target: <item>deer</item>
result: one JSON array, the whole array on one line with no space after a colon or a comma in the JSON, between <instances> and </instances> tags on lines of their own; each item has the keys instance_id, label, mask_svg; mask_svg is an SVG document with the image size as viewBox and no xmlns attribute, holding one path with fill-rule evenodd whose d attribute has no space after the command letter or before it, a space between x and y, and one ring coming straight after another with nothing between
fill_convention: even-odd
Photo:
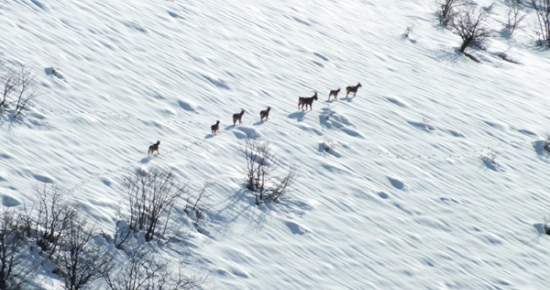
<instances>
[{"instance_id":1,"label":"deer","mask_svg":"<svg viewBox=\"0 0 550 290\"><path fill-rule=\"evenodd\" d=\"M299 109L301 105L302 111L304 110L304 104L305 106L306 110L309 105L311 111L312 109L312 104L314 100L318 100L316 91L314 91L314 95L313 96L308 98L304 97L299 97L298 107Z\"/></svg>"},{"instance_id":2,"label":"deer","mask_svg":"<svg viewBox=\"0 0 550 290\"><path fill-rule=\"evenodd\" d=\"M243 108L242 111L239 113L237 113L233 114L233 122L235 127L237 121L239 121L239 124L242 124L242 118L245 112L245 111Z\"/></svg>"},{"instance_id":3,"label":"deer","mask_svg":"<svg viewBox=\"0 0 550 290\"><path fill-rule=\"evenodd\" d=\"M337 97L340 91L340 88L336 89L338 90L331 90L328 97L328 100L330 100L330 97L333 96L334 96L335 100L337 100Z\"/></svg>"},{"instance_id":4,"label":"deer","mask_svg":"<svg viewBox=\"0 0 550 290\"><path fill-rule=\"evenodd\" d=\"M216 135L216 134L219 130L219 126L220 122L221 121L217 120L216 124L215 124L211 126L212 134L212 135Z\"/></svg>"},{"instance_id":5,"label":"deer","mask_svg":"<svg viewBox=\"0 0 550 290\"><path fill-rule=\"evenodd\" d=\"M355 97L356 94L358 89L363 86L358 82L359 83L355 86L347 86L346 89L346 96L347 98L349 93L353 93L353 97Z\"/></svg>"},{"instance_id":6,"label":"deer","mask_svg":"<svg viewBox=\"0 0 550 290\"><path fill-rule=\"evenodd\" d=\"M159 154L160 154L159 150L160 140L159 140L154 144L150 145L148 151L148 156L153 155L155 151Z\"/></svg>"},{"instance_id":7,"label":"deer","mask_svg":"<svg viewBox=\"0 0 550 290\"><path fill-rule=\"evenodd\" d=\"M271 109L272 108L268 106L266 110L264 110L260 111L261 122L262 120L262 123L264 118L265 118L267 122L269 115L269 113Z\"/></svg>"}]
</instances>

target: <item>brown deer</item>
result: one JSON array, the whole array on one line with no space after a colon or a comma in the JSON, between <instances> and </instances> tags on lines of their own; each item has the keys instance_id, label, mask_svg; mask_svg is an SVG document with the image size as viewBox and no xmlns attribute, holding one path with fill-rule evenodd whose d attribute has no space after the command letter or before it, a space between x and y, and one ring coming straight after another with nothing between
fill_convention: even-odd
<instances>
[{"instance_id":1,"label":"brown deer","mask_svg":"<svg viewBox=\"0 0 550 290\"><path fill-rule=\"evenodd\" d=\"M318 100L316 91L314 91L314 95L313 96L308 98L304 97L299 97L298 109L301 105L302 111L304 111L304 104L305 106L306 110L309 105L311 111L312 109L312 104L314 100Z\"/></svg>"},{"instance_id":2,"label":"brown deer","mask_svg":"<svg viewBox=\"0 0 550 290\"><path fill-rule=\"evenodd\" d=\"M271 109L272 108L268 106L266 110L264 110L260 111L261 122L262 120L262 123L264 118L265 118L267 122L269 115L269 113Z\"/></svg>"},{"instance_id":3,"label":"brown deer","mask_svg":"<svg viewBox=\"0 0 550 290\"><path fill-rule=\"evenodd\" d=\"M329 94L328 100L330 100L330 97L333 96L334 96L335 100L337 100L337 97L340 91L340 88L336 89L338 90L331 90Z\"/></svg>"},{"instance_id":4,"label":"brown deer","mask_svg":"<svg viewBox=\"0 0 550 290\"><path fill-rule=\"evenodd\" d=\"M358 82L359 83L355 86L347 86L346 89L346 96L347 98L349 93L353 93L353 97L355 97L356 94L358 89L363 86Z\"/></svg>"},{"instance_id":5,"label":"brown deer","mask_svg":"<svg viewBox=\"0 0 550 290\"><path fill-rule=\"evenodd\" d=\"M153 144L150 146L149 147L148 152L148 156L153 155L155 151L159 154L160 154L159 149L160 142L158 139L157 143Z\"/></svg>"},{"instance_id":6,"label":"brown deer","mask_svg":"<svg viewBox=\"0 0 550 290\"><path fill-rule=\"evenodd\" d=\"M239 113L237 113L233 114L233 122L235 127L237 121L239 121L239 124L242 124L242 118L245 112L245 111L243 108L242 111Z\"/></svg>"},{"instance_id":7,"label":"brown deer","mask_svg":"<svg viewBox=\"0 0 550 290\"><path fill-rule=\"evenodd\" d=\"M217 120L217 123L211 126L212 134L212 135L216 135L216 134L219 130L219 126L220 122L221 121Z\"/></svg>"}]
</instances>

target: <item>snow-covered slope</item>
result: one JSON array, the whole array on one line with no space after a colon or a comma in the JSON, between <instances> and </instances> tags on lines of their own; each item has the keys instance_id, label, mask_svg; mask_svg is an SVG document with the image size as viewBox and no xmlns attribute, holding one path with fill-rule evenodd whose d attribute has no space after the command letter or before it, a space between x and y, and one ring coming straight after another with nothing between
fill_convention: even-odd
<instances>
[{"instance_id":1,"label":"snow-covered slope","mask_svg":"<svg viewBox=\"0 0 550 290\"><path fill-rule=\"evenodd\" d=\"M170 168L195 189L207 181L215 183L208 195L202 234L180 218L186 242L165 247L168 256L191 255L189 267L212 273L211 287L225 289L544 289L548 284L549 241L534 228L549 212L548 156L539 144L550 130L548 51L534 46L531 29L534 18L528 18L526 27L509 39L499 35L507 8L498 0L489 23L496 32L486 51L477 51L481 65L456 52L461 38L437 25L434 0L392 1L347 0L275 1L142 1L10 0L0 5L0 57L13 64L26 64L37 75L43 94L22 121L10 122L5 116L0 131L0 190L5 206L20 206L33 200L32 184L47 181L64 185L96 224L107 232L113 232L118 206L126 200L121 178L137 166ZM269 143L285 165L298 164L300 177L280 204L255 205L253 196L243 188L246 165L238 150L240 141L252 132ZM310 96L315 89L321 97L309 112L297 110L298 96ZM161 139L160 154L148 159L146 152L149 145ZM345 98L345 86L362 84L355 98ZM243 125L233 127L231 116L244 108ZM272 106L269 122L259 123L259 111ZM521 62L517 65L503 61L497 55L504 51ZM342 88L338 101L326 101L330 89ZM220 119L221 133L211 137L210 126ZM492 152L497 154L496 165L483 159ZM410 25L414 27L408 39L401 36ZM52 67L61 69L59 77L48 73ZM44 287L54 287L60 282L45 280ZM333 144L331 153L324 151L322 143Z\"/></svg>"}]
</instances>

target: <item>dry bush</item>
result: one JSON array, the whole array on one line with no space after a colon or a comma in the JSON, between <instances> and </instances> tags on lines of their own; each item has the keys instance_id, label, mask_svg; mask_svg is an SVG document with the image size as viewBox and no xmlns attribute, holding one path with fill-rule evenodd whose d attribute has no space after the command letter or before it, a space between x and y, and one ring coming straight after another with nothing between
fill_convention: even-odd
<instances>
[{"instance_id":1,"label":"dry bush","mask_svg":"<svg viewBox=\"0 0 550 290\"><path fill-rule=\"evenodd\" d=\"M62 236L66 233L75 218L77 213L77 209L76 205L68 202L65 191L62 187L54 184L43 183L42 185L35 185L35 192L38 203L32 207L23 216L22 221L22 225L27 236L35 241L40 248L42 253L46 254L50 259L55 254L61 241Z\"/></svg>"},{"instance_id":2,"label":"dry bush","mask_svg":"<svg viewBox=\"0 0 550 290\"><path fill-rule=\"evenodd\" d=\"M198 277L190 277L182 273L182 266L180 266L177 273L171 273L168 262L164 262L157 258L154 253L141 249L134 249L128 255L128 260L125 264L118 267L120 270L115 272L113 271L108 272L103 276L110 290L160 290L164 289L183 290L195 289L206 283L208 279L208 276L200 278Z\"/></svg>"},{"instance_id":3,"label":"dry bush","mask_svg":"<svg viewBox=\"0 0 550 290\"><path fill-rule=\"evenodd\" d=\"M39 94L36 77L28 68L23 65L17 67L9 65L2 61L0 65L0 115L11 110L13 118L23 114L23 112L31 106L34 100Z\"/></svg>"},{"instance_id":4,"label":"dry bush","mask_svg":"<svg viewBox=\"0 0 550 290\"><path fill-rule=\"evenodd\" d=\"M538 26L539 44L542 46L545 41L548 47L550 47L550 0L531 0L531 4L536 13L538 22Z\"/></svg>"},{"instance_id":5,"label":"dry bush","mask_svg":"<svg viewBox=\"0 0 550 290\"><path fill-rule=\"evenodd\" d=\"M187 191L187 196L184 211L189 217L193 211L196 220L195 225L198 225L199 221L203 215L202 202L203 199L207 197L207 189L211 187L215 183L206 182L203 186L199 191L195 199L191 199L191 196L190 191Z\"/></svg>"},{"instance_id":6,"label":"dry bush","mask_svg":"<svg viewBox=\"0 0 550 290\"><path fill-rule=\"evenodd\" d=\"M0 218L0 289L22 289L24 284L26 284L27 278L34 271L33 267L29 265L25 265L25 261L28 256L28 244L25 240L25 236L19 214L9 210L2 212Z\"/></svg>"},{"instance_id":7,"label":"dry bush","mask_svg":"<svg viewBox=\"0 0 550 290\"><path fill-rule=\"evenodd\" d=\"M463 53L467 47L474 45L482 47L487 38L491 36L488 28L486 22L488 14L484 9L480 9L476 10L474 7L470 6L458 12L452 24L452 26L456 33L461 37L462 41L459 51Z\"/></svg>"},{"instance_id":8,"label":"dry bush","mask_svg":"<svg viewBox=\"0 0 550 290\"><path fill-rule=\"evenodd\" d=\"M518 2L514 1L510 1L510 3L507 3L508 7L507 16L507 21L505 25L505 28L509 33L511 36L517 28L518 29L519 26L521 22L525 19L526 15L524 12L523 15L520 11L520 5Z\"/></svg>"},{"instance_id":9,"label":"dry bush","mask_svg":"<svg viewBox=\"0 0 550 290\"><path fill-rule=\"evenodd\" d=\"M127 219L127 230L135 233L143 231L145 234L145 240L150 241L157 235L163 235L169 221L174 206L177 200L187 191L187 187L179 183L175 175L171 172L159 169L153 169L150 171L137 170L125 178L125 184L127 192L129 211ZM123 237L129 233L117 233L117 235Z\"/></svg>"},{"instance_id":10,"label":"dry bush","mask_svg":"<svg viewBox=\"0 0 550 290\"><path fill-rule=\"evenodd\" d=\"M452 24L454 20L457 15L457 7L463 5L463 2L460 0L437 0L436 2L439 7L438 13L439 21L440 25L444 26L448 26Z\"/></svg>"},{"instance_id":11,"label":"dry bush","mask_svg":"<svg viewBox=\"0 0 550 290\"><path fill-rule=\"evenodd\" d=\"M67 230L61 241L60 248L54 260L57 268L56 271L61 277L64 283L64 289L69 290L77 290L82 289L92 280L102 277L111 270L113 260L107 251L106 244L98 244L93 239L100 234L95 229L87 227L87 219L82 216L77 214L75 218L71 220Z\"/></svg>"},{"instance_id":12,"label":"dry bush","mask_svg":"<svg viewBox=\"0 0 550 290\"><path fill-rule=\"evenodd\" d=\"M255 138L247 138L244 142L240 144L240 152L246 161L247 169L247 181L246 188L255 193L256 201L256 205L268 201L277 202L286 192L289 185L298 177L297 172L297 166L290 167L283 175L274 178L274 173L279 167L276 156L272 151L269 143L261 141Z\"/></svg>"},{"instance_id":13,"label":"dry bush","mask_svg":"<svg viewBox=\"0 0 550 290\"><path fill-rule=\"evenodd\" d=\"M550 134L547 134L546 139L544 142L543 149L547 150L546 151L550 153Z\"/></svg>"}]
</instances>

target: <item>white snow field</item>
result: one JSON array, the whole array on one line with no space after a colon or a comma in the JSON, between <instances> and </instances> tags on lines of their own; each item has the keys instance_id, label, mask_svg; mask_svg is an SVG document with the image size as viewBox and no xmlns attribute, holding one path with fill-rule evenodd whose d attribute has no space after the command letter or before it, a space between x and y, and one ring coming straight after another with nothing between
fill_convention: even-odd
<instances>
[{"instance_id":1,"label":"white snow field","mask_svg":"<svg viewBox=\"0 0 550 290\"><path fill-rule=\"evenodd\" d=\"M37 77L43 93L24 117L14 121L4 114L0 128L0 193L4 207L19 208L34 201L33 186L43 181L65 187L95 225L113 235L119 206L127 202L122 178L135 168L169 168L195 190L207 182L215 183L204 202L206 209L200 233L185 216L178 216L172 235L181 237L181 242L158 245L158 252L175 262L185 257L190 273L212 274L205 289L549 289L550 239L539 230L550 212L549 155L541 147L550 129L550 52L536 45L535 13L530 13L521 29L508 38L502 31L507 9L503 1L477 1L481 7L496 3L488 22L494 34L485 50L469 50L482 60L478 64L456 51L462 40L449 29L439 27L434 0L413 0L203 1L5 0L0 3L0 58L13 65L25 64ZM254 204L254 195L245 189L246 162L239 154L239 142L252 133L269 143L284 165L299 164L299 177L280 203ZM43 289L61 289L63 284L57 275L43 273L38 282ZM298 96L311 96L314 89L320 93L310 112L297 109ZM160 154L147 158L147 147L161 139ZM355 98L345 96L345 86L362 83ZM231 116L244 108L243 125L233 126ZM271 106L269 121L260 122L259 111ZM329 90L342 88L338 100L327 101ZM504 51L521 64L506 62L497 55ZM220 119L220 133L212 137L209 127ZM100 278L92 282L92 289L107 289ZM402 36L408 26L414 26L408 39ZM334 146L330 153L323 150L323 143ZM485 157L497 153L494 165ZM51 67L60 69L58 76L51 75Z\"/></svg>"}]
</instances>

